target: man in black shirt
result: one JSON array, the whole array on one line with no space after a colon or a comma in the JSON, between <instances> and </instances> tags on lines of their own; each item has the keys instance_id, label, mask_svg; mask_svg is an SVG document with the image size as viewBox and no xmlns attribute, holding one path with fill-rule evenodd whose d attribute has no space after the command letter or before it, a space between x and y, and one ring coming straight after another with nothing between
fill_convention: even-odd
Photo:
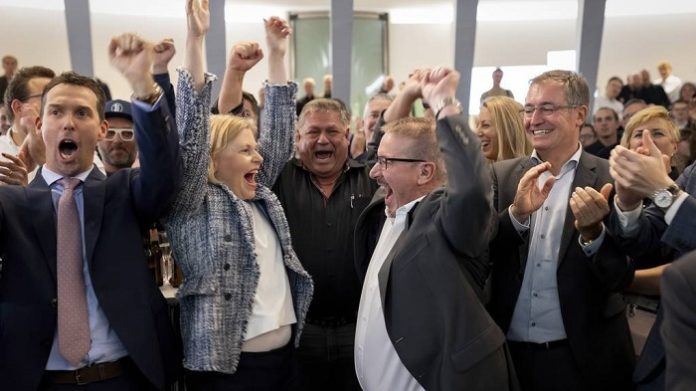
<instances>
[{"instance_id":1,"label":"man in black shirt","mask_svg":"<svg viewBox=\"0 0 696 391\"><path fill-rule=\"evenodd\" d=\"M618 114L612 108L606 107L601 107L593 116L596 133L598 141L584 148L586 152L587 152L604 159L608 159L611 151L619 142L619 137L618 132L620 124Z\"/></svg>"},{"instance_id":2,"label":"man in black shirt","mask_svg":"<svg viewBox=\"0 0 696 391\"><path fill-rule=\"evenodd\" d=\"M319 98L308 102L299 117L296 136L298 157L289 162L273 188L284 208L289 223L295 251L306 269L313 277L315 285L314 298L309 310L298 353L302 376L302 390L360 390L353 366L353 351L356 316L362 289L354 264L353 251L353 231L358 218L370 201L377 186L369 177L369 170L365 165L348 158L349 115L341 104L335 100Z\"/></svg>"}]
</instances>

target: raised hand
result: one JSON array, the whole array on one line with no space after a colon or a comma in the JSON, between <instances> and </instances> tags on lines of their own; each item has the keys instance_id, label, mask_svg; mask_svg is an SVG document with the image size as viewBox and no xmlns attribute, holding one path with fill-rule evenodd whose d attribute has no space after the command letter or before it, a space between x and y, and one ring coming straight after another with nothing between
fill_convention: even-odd
<instances>
[{"instance_id":1,"label":"raised hand","mask_svg":"<svg viewBox=\"0 0 696 391\"><path fill-rule=\"evenodd\" d=\"M0 160L0 183L5 184L24 186L28 185L28 172L25 163L17 157L6 153L2 153L2 157L9 160Z\"/></svg>"},{"instance_id":2,"label":"raised hand","mask_svg":"<svg viewBox=\"0 0 696 391\"><path fill-rule=\"evenodd\" d=\"M126 33L112 39L109 46L109 56L112 64L130 83L136 96L146 96L153 92L154 81L151 75L151 70L153 62L153 47L152 43L146 41L137 35L130 33Z\"/></svg>"},{"instance_id":3,"label":"raised hand","mask_svg":"<svg viewBox=\"0 0 696 391\"><path fill-rule=\"evenodd\" d=\"M266 33L267 44L270 51L283 55L286 53L288 44L288 36L293 32L287 21L278 17L274 16L264 21Z\"/></svg>"},{"instance_id":4,"label":"raised hand","mask_svg":"<svg viewBox=\"0 0 696 391\"><path fill-rule=\"evenodd\" d=\"M670 186L673 182L665 168L665 157L653 142L650 132L646 131L642 134L643 150L639 151L631 151L619 145L612 150L610 157L610 174L615 181L618 206L623 210L631 210L639 207L643 199L650 196L657 190Z\"/></svg>"},{"instance_id":5,"label":"raised hand","mask_svg":"<svg viewBox=\"0 0 696 391\"><path fill-rule=\"evenodd\" d=\"M602 221L609 213L610 209L608 200L613 188L612 184L608 183L603 186L599 192L593 188L589 187L582 188L578 187L572 194L569 203L571 210L575 217L575 226L584 240L587 241L595 239L601 234L602 228Z\"/></svg>"},{"instance_id":6,"label":"raised hand","mask_svg":"<svg viewBox=\"0 0 696 391\"><path fill-rule=\"evenodd\" d=\"M189 35L193 38L197 37L201 38L205 36L210 27L209 0L187 0L186 8L188 29Z\"/></svg>"},{"instance_id":7,"label":"raised hand","mask_svg":"<svg viewBox=\"0 0 696 391\"><path fill-rule=\"evenodd\" d=\"M422 89L424 78L432 71L428 68L420 68L413 71L406 82L404 88L399 91L393 101L386 110L383 117L386 123L394 121L409 116L414 102L419 98L422 98Z\"/></svg>"},{"instance_id":8,"label":"raised hand","mask_svg":"<svg viewBox=\"0 0 696 391\"><path fill-rule=\"evenodd\" d=\"M168 65L171 60L174 56L176 52L174 42L172 38L167 38L154 45L153 50L153 67L152 74L159 74L168 73Z\"/></svg>"},{"instance_id":9,"label":"raised hand","mask_svg":"<svg viewBox=\"0 0 696 391\"><path fill-rule=\"evenodd\" d=\"M511 215L519 222L524 222L534 212L541 207L548 196L555 182L555 176L549 176L540 189L537 184L539 178L542 173L550 170L551 166L550 162L544 162L530 169L520 180L515 198L510 208Z\"/></svg>"},{"instance_id":10,"label":"raised hand","mask_svg":"<svg viewBox=\"0 0 696 391\"><path fill-rule=\"evenodd\" d=\"M239 42L233 46L230 52L230 57L228 63L228 69L232 71L241 72L246 72L257 64L264 56L263 52L258 43L254 42Z\"/></svg>"},{"instance_id":11,"label":"raised hand","mask_svg":"<svg viewBox=\"0 0 696 391\"><path fill-rule=\"evenodd\" d=\"M431 69L427 68L418 68L411 72L408 78L405 82L404 87L401 91L405 94L411 96L414 100L422 97L421 84L424 78L430 73Z\"/></svg>"},{"instance_id":12,"label":"raised hand","mask_svg":"<svg viewBox=\"0 0 696 391\"><path fill-rule=\"evenodd\" d=\"M448 98L454 98L455 96L460 77L460 73L450 68L443 67L439 67L433 69L422 77L421 84L421 92L424 101L432 107L436 107L443 99Z\"/></svg>"}]
</instances>

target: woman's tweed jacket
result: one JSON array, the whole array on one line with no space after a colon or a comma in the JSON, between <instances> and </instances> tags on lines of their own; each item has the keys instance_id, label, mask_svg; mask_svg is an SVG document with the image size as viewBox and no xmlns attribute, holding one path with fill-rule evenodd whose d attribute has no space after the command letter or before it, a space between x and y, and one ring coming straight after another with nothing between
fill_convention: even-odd
<instances>
[{"instance_id":1,"label":"woman's tweed jacket","mask_svg":"<svg viewBox=\"0 0 696 391\"><path fill-rule=\"evenodd\" d=\"M180 319L184 350L184 367L195 371L215 371L231 374L236 371L248 319L250 315L259 277L250 204L236 197L226 185L208 183L207 176L210 142L210 99L212 82L216 77L208 73L201 93L194 91L190 72L180 69L176 105L177 124L180 134L181 151L184 163L184 181L172 210L165 218L164 223L172 244L173 254L184 275L184 281L178 292L181 314ZM269 189L292 154L295 123L295 96L297 85L291 82L286 85L273 86L265 85L266 103L263 111L258 144L260 152L265 159L257 178L256 202L266 211L278 235L289 280L297 322L294 328L295 345L299 345L299 339L313 291L313 283L292 249L289 228L282 208L276 197Z\"/></svg>"}]
</instances>

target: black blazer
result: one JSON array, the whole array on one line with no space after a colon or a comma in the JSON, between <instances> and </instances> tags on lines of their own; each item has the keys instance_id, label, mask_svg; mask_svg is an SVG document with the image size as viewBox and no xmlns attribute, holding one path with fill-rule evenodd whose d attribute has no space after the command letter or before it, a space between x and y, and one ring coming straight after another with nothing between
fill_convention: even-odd
<instances>
[{"instance_id":1,"label":"black blazer","mask_svg":"<svg viewBox=\"0 0 696 391\"><path fill-rule=\"evenodd\" d=\"M420 384L427 390L508 390L511 383L516 385L516 379L507 359L503 334L490 317L478 297L485 279L485 263L482 257L486 250L493 213L490 204L490 185L476 136L469 130L463 117L455 116L437 122L437 136L447 167L449 184L447 188L435 191L424 198L410 212L407 227L392 249L379 273L380 292L388 334L403 364ZM378 199L361 215L356 228L356 266L362 280L379 235L378 227L384 219L384 199Z\"/></svg>"},{"instance_id":2,"label":"black blazer","mask_svg":"<svg viewBox=\"0 0 696 391\"><path fill-rule=\"evenodd\" d=\"M586 256L579 245L572 212L568 205L559 251L557 275L558 291L563 321L573 355L581 372L588 381L587 389L598 390L622 390L631 388L631 375L634 359L633 349L625 313L625 306L620 293L633 279L633 267L619 250L612 237L608 232L599 250L592 258ZM499 213L498 231L490 246L491 260L493 264L490 312L506 334L507 333L523 280L527 260L529 245L528 235L524 239L519 235L512 224L508 210L514 199L520 179L534 164L529 156L495 163L491 166L495 206ZM607 161L582 151L571 188L590 186L599 190L605 183L612 182Z\"/></svg>"},{"instance_id":3,"label":"black blazer","mask_svg":"<svg viewBox=\"0 0 696 391\"><path fill-rule=\"evenodd\" d=\"M664 321L661 332L666 354L666 378L665 389L675 391L690 391L696 389L696 373L693 369L693 364L696 360L696 313L694 305L696 298L696 252L691 252L678 260L665 270L662 280L662 301L664 312Z\"/></svg>"},{"instance_id":4,"label":"black blazer","mask_svg":"<svg viewBox=\"0 0 696 391\"><path fill-rule=\"evenodd\" d=\"M107 178L95 167L83 185L85 246L94 291L112 327L123 343L129 355L148 380L161 389L175 377L181 362L180 342L175 339L169 318L166 302L153 280L144 254L141 236L147 227L166 211L181 182L181 162L178 150L178 138L175 125L164 100L155 112L148 113L133 105L141 168L121 170ZM0 255L4 262L0 284L0 390L36 390L42 377L57 327L56 270L56 223L51 191L39 171L28 187L0 186Z\"/></svg>"}]
</instances>

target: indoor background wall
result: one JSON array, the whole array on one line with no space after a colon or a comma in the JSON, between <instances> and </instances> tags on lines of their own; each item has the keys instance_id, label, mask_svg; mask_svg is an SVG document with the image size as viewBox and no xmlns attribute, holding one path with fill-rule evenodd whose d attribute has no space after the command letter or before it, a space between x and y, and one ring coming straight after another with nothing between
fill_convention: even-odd
<instances>
[{"instance_id":1,"label":"indoor background wall","mask_svg":"<svg viewBox=\"0 0 696 391\"><path fill-rule=\"evenodd\" d=\"M672 60L675 74L685 80L696 81L696 40L691 39L696 35L695 14L678 15L607 17L605 23L598 77L600 90L609 76L616 75L622 77L646 67L657 78L655 63L661 59ZM561 20L500 22L479 21L476 38L475 66L541 65L546 63L546 52L552 50L573 50L576 44L576 23L574 19ZM48 66L59 72L70 69L65 19L62 9L52 10L29 9L4 6L0 0L0 55L10 53L17 56L21 66L40 64ZM114 97L129 98L130 92L123 78L113 71L109 64L106 49L111 36L131 30L153 40L172 36L179 48L170 68L173 77L175 66L182 63L185 25L183 16L153 16L111 15L92 12L92 26L95 75L109 83ZM449 24L391 24L389 32L389 57L390 71L398 83L416 66L453 65L453 27ZM263 26L260 19L253 23L227 22L227 47L240 40L257 40L265 47ZM267 72L266 63L262 62L247 75L246 88L256 94ZM268 11L285 15L291 10L306 11L284 7L274 7ZM328 6L317 10L328 10ZM481 92L472 91L474 96Z\"/></svg>"}]
</instances>

